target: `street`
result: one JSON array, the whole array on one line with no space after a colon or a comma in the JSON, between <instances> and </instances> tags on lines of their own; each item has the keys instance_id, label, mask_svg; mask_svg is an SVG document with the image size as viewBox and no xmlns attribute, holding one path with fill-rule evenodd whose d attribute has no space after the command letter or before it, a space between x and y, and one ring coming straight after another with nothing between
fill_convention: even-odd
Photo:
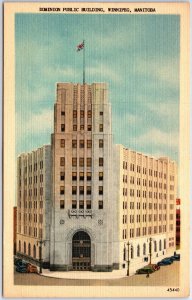
<instances>
[{"instance_id":1,"label":"street","mask_svg":"<svg viewBox=\"0 0 192 300\"><path fill-rule=\"evenodd\" d=\"M137 275L116 279L102 279L104 280L94 279L90 280L86 279L76 280L78 279L63 279L47 277L36 274L32 274L28 273L24 274L15 272L14 277L14 285L23 285L56 286L158 286L179 287L179 269L180 263L176 260L172 265L166 266L162 266L159 271L152 273L147 279L146 275ZM110 278L110 272L109 275Z\"/></svg>"}]
</instances>

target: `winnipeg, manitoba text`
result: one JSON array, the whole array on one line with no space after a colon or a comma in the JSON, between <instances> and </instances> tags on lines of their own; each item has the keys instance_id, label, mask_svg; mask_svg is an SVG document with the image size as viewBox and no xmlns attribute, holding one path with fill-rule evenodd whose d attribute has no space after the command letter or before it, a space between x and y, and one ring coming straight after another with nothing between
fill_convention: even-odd
<instances>
[{"instance_id":1,"label":"winnipeg, manitoba text","mask_svg":"<svg viewBox=\"0 0 192 300\"><path fill-rule=\"evenodd\" d=\"M65 12L72 13L70 12L77 13L81 12L92 13L105 13L106 11L103 7L93 8L86 8L72 7L74 8L66 7L61 8L57 7L41 7L40 6L39 11L48 12ZM107 11L109 13L132 13L132 10L129 8L108 8ZM133 13L156 13L156 9L154 8L138 8L138 7L133 9Z\"/></svg>"}]
</instances>

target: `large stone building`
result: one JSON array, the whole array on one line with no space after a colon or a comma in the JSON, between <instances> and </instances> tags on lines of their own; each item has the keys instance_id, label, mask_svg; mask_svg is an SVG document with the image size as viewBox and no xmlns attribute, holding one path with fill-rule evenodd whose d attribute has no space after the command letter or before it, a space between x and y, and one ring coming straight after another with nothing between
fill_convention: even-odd
<instances>
[{"instance_id":1,"label":"large stone building","mask_svg":"<svg viewBox=\"0 0 192 300\"><path fill-rule=\"evenodd\" d=\"M156 159L140 153L126 149L121 145L113 145L112 140L111 117L111 107L108 101L108 94L107 85L103 83L83 84L57 83L57 97L54 112L54 132L51 138L51 151L49 146L44 147L31 154L22 154L18 159L18 221L17 254L34 260L39 258L37 251L28 251L27 247L36 249L37 242L46 240L43 249L44 266L49 266L51 270L62 270L67 271L76 270L111 271L115 269L126 268L126 263L130 259L130 273L134 273L135 269L144 265L149 258L156 261L169 253L173 253L175 249L175 203L177 188L177 173L176 164L167 158ZM43 181L43 192L41 196L41 160L48 179ZM31 213L36 222L29 223ZM44 209L42 212L39 205L43 201ZM39 216L43 214L43 224Z\"/></svg>"},{"instance_id":2,"label":"large stone building","mask_svg":"<svg viewBox=\"0 0 192 300\"><path fill-rule=\"evenodd\" d=\"M113 188L114 201L117 203L117 210L118 212L116 221L118 229L118 234L116 238L119 244L119 259L120 267L124 265L127 260L127 240L130 244L130 272L132 273L137 269L142 266L148 261L157 262L165 256L175 252L175 202L177 190L177 167L175 163L167 158L155 158L127 149L121 145L114 145L114 164L113 162L115 178Z\"/></svg>"},{"instance_id":3,"label":"large stone building","mask_svg":"<svg viewBox=\"0 0 192 300\"><path fill-rule=\"evenodd\" d=\"M20 155L17 160L17 254L33 262L38 262L40 258L40 248L39 241L43 239L46 241L46 247L43 247L42 252L43 261L45 266L49 264L50 259L49 246L51 206L51 163L51 145L46 145L30 153Z\"/></svg>"}]
</instances>

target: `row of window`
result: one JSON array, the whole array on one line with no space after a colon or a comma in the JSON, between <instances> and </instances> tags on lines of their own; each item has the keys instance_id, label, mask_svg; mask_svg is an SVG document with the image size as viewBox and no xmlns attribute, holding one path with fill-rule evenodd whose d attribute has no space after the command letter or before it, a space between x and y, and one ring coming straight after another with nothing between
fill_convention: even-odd
<instances>
[{"instance_id":1,"label":"row of window","mask_svg":"<svg viewBox=\"0 0 192 300\"><path fill-rule=\"evenodd\" d=\"M33 245L33 248L32 248L30 243L28 243L28 247L26 246L26 242L24 242L23 247L23 253L33 257L35 260L36 258L36 253L37 255L36 250L36 245ZM19 239L18 247L18 251L21 252L22 252L21 246L21 242ZM40 246L39 248L39 255L40 253ZM39 256L40 258L40 255Z\"/></svg>"},{"instance_id":2,"label":"row of window","mask_svg":"<svg viewBox=\"0 0 192 300\"><path fill-rule=\"evenodd\" d=\"M151 176L158 177L158 171L154 171L151 169L148 170L149 176ZM125 161L123 161L123 169L126 170L128 169L128 163ZM135 169L135 164L131 163L130 164L130 171L133 171L134 173ZM165 180L167 177L168 176L164 173L164 177L162 172L159 172L159 177L159 178L163 178L163 176ZM136 169L137 173L141 173L141 166L138 166L137 164ZM147 172L147 168L143 168L143 174L145 174L146 176ZM174 176L170 176L170 180L174 181L172 180L174 180Z\"/></svg>"},{"instance_id":3,"label":"row of window","mask_svg":"<svg viewBox=\"0 0 192 300\"><path fill-rule=\"evenodd\" d=\"M29 164L28 169L27 166L24 167L24 173L28 173L27 172L27 168L30 173L31 171L32 173L32 165L30 165ZM34 171L37 171L38 165L38 163L34 163L33 168ZM40 161L39 163L40 169L43 169L43 161ZM19 170L19 174L21 177L21 167Z\"/></svg>"},{"instance_id":4,"label":"row of window","mask_svg":"<svg viewBox=\"0 0 192 300\"><path fill-rule=\"evenodd\" d=\"M86 193L87 195L91 195L92 191L91 186L87 186L86 189ZM72 195L77 195L77 186L72 186ZM84 195L84 186L79 186L79 195ZM65 188L64 186L60 186L60 195L64 195L65 193ZM103 195L103 186L99 186L98 189L98 193L99 195Z\"/></svg>"},{"instance_id":5,"label":"row of window","mask_svg":"<svg viewBox=\"0 0 192 300\"><path fill-rule=\"evenodd\" d=\"M79 172L79 180L81 181L85 179L85 177L87 181L91 181L92 177L92 173L90 172L86 172L86 174L83 172ZM78 172L72 172L72 181L77 181L78 178L77 173ZM65 180L65 172L60 172L60 180L63 181ZM103 179L103 172L99 172L98 177L99 177L99 181L102 181Z\"/></svg>"},{"instance_id":6,"label":"row of window","mask_svg":"<svg viewBox=\"0 0 192 300\"><path fill-rule=\"evenodd\" d=\"M92 110L88 110L87 113L88 118L91 118L92 116ZM73 110L73 118L77 118L77 110ZM80 117L84 117L84 110L80 110ZM61 115L64 116L65 116L65 111L61 110ZM99 114L101 116L103 116L103 111L100 111Z\"/></svg>"},{"instance_id":7,"label":"row of window","mask_svg":"<svg viewBox=\"0 0 192 300\"><path fill-rule=\"evenodd\" d=\"M143 179L143 186L147 186L148 183L148 186L152 188L154 185L154 188L158 188L158 184L157 181L154 181L154 184L152 180L147 181L146 179ZM130 184L135 184L135 178L134 176L130 176ZM123 182L126 183L127 183L127 175L123 175ZM141 178L137 178L137 185L139 185L140 187L141 183ZM174 190L174 186L172 185L170 185L170 190ZM159 188L163 189L162 188L162 185L163 187L162 183L159 183ZM164 189L167 189L167 184L164 184Z\"/></svg>"},{"instance_id":8,"label":"row of window","mask_svg":"<svg viewBox=\"0 0 192 300\"><path fill-rule=\"evenodd\" d=\"M74 122L73 127L73 131L77 131L77 120L75 119L73 119L73 124ZM85 128L84 124L81 124L85 122L81 120L80 129L81 130L85 130ZM91 131L92 130L92 126L91 124L87 124L87 131ZM61 124L61 132L65 132L65 124ZM99 124L99 132L103 132L103 124Z\"/></svg>"},{"instance_id":9,"label":"row of window","mask_svg":"<svg viewBox=\"0 0 192 300\"><path fill-rule=\"evenodd\" d=\"M167 208L167 205L165 204L161 205L163 204L159 204L159 209L161 210L162 208L165 209ZM127 202L123 201L123 209L127 209ZM134 209L134 204L135 204L134 202L130 202L130 209ZM147 203L145 203L147 202L143 203L143 209L146 209L147 207ZM157 209L158 208L158 204L156 203L154 203L154 209ZM148 203L149 209L152 209L152 203ZM137 202L137 209L140 209L140 204L141 203ZM173 209L174 207L174 205L172 204L170 204L170 209Z\"/></svg>"},{"instance_id":10,"label":"row of window","mask_svg":"<svg viewBox=\"0 0 192 300\"><path fill-rule=\"evenodd\" d=\"M141 197L141 194L143 198L147 198L147 195L148 194L148 198L161 199L161 200L164 199L166 200L167 199L167 195L165 194L159 193L159 194L156 192L152 193L150 190L148 193L146 192L148 191L143 191L143 192L142 194L140 190L137 190L136 196L139 198ZM134 189L130 189L130 197L134 197L135 195L135 191ZM123 196L127 196L128 192L127 194L127 188L123 188ZM170 196L170 200L174 200L174 195L171 194ZM154 198L153 196L154 194Z\"/></svg>"},{"instance_id":11,"label":"row of window","mask_svg":"<svg viewBox=\"0 0 192 300\"><path fill-rule=\"evenodd\" d=\"M149 242L148 244L148 248L147 250L147 245L145 242L143 245L143 252L142 250L143 255L148 255L150 253L154 252L161 251L166 249L166 240L165 238L162 246L162 241L160 240L158 244L159 248L157 251L157 241L152 242L151 245ZM134 249L133 245L131 245L130 252L130 258L133 259L134 257ZM140 245L137 245L136 250L136 257L140 257L140 249L141 251ZM126 247L124 247L123 258L123 260L127 260L127 251Z\"/></svg>"},{"instance_id":12,"label":"row of window","mask_svg":"<svg viewBox=\"0 0 192 300\"><path fill-rule=\"evenodd\" d=\"M80 167L84 167L85 161L85 159L83 158L79 158L79 165ZM88 158L86 159L87 165L87 167L91 167L92 165L92 158ZM60 166L65 166L65 157L60 157ZM72 161L72 165L73 167L77 167L77 158L74 158L73 156ZM103 166L104 162L104 160L101 156L99 159L99 166Z\"/></svg>"},{"instance_id":13,"label":"row of window","mask_svg":"<svg viewBox=\"0 0 192 300\"><path fill-rule=\"evenodd\" d=\"M152 230L153 228L153 233L155 234L159 233L163 233L167 231L167 226L165 225L161 225L158 227L159 226L154 226L152 229L152 226L147 227L143 227L142 230L142 234L141 232L141 228L136 228L136 230L133 228L129 229L129 232L130 238L138 237L147 235L147 231L148 231L148 235L152 234ZM122 232L122 237L123 239L127 239L128 238L127 233L128 235L128 231L127 229L123 229ZM173 231L173 225L172 223L169 227L169 230L172 231ZM159 228L159 232L158 230Z\"/></svg>"},{"instance_id":14,"label":"row of window","mask_svg":"<svg viewBox=\"0 0 192 300\"><path fill-rule=\"evenodd\" d=\"M134 223L135 221L135 216L136 218L136 222L139 223L141 222L141 215L130 215L130 223ZM155 222L156 221L157 221L158 216L157 214L155 215L149 214L148 217L148 221L151 222L152 222L152 215ZM162 216L163 218L166 222L166 214L162 215L161 213L159 216L159 221L162 221ZM123 224L127 224L127 215L123 215ZM146 215L142 215L142 222L147 222L147 215L145 214Z\"/></svg>"},{"instance_id":15,"label":"row of window","mask_svg":"<svg viewBox=\"0 0 192 300\"><path fill-rule=\"evenodd\" d=\"M80 200L77 204L77 201L76 200L72 200L72 209L77 209L77 205L79 209L85 209L83 208L90 209L92 208L91 201L86 201L86 202L82 200ZM60 209L64 209L65 207L65 200L60 200ZM100 200L98 202L98 209L103 209L103 202L104 201Z\"/></svg>"},{"instance_id":16,"label":"row of window","mask_svg":"<svg viewBox=\"0 0 192 300\"><path fill-rule=\"evenodd\" d=\"M61 139L60 142L60 147L64 148L65 146L65 139ZM72 140L72 148L77 148L77 140ZM87 148L92 148L92 140L87 140ZM79 142L79 146L80 148L84 148L84 140L80 140ZM100 148L103 147L103 140L99 140L99 146Z\"/></svg>"}]
</instances>

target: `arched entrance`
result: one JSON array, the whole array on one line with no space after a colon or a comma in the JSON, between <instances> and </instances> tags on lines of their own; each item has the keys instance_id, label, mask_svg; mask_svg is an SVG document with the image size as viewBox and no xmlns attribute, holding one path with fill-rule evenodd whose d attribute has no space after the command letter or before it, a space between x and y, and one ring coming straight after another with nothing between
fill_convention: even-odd
<instances>
[{"instance_id":1,"label":"arched entrance","mask_svg":"<svg viewBox=\"0 0 192 300\"><path fill-rule=\"evenodd\" d=\"M85 232L83 231L79 231L75 233L72 240L72 260L73 270L78 270L83 271L81 270L87 271L85 270L90 270L91 264L91 241L90 236Z\"/></svg>"}]
</instances>

